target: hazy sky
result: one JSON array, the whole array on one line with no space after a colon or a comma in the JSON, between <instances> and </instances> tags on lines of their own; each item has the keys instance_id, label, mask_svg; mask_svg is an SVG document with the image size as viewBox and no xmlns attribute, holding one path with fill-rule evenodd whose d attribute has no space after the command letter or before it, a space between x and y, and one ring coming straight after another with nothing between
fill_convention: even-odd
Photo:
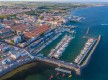
<instances>
[{"instance_id":1,"label":"hazy sky","mask_svg":"<svg viewBox=\"0 0 108 80\"><path fill-rule=\"evenodd\" d=\"M0 0L1 1L52 1L55 2L53 1L58 2L108 2L108 0Z\"/></svg>"}]
</instances>

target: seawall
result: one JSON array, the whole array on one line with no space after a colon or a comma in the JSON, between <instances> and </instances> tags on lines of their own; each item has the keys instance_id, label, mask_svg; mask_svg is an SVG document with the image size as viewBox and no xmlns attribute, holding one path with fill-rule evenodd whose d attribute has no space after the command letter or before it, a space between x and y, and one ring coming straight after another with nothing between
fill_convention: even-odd
<instances>
[{"instance_id":1,"label":"seawall","mask_svg":"<svg viewBox=\"0 0 108 80\"><path fill-rule=\"evenodd\" d=\"M91 49L90 53L86 59L80 66L80 71L81 73L82 69L86 67L90 61L93 54L99 43L101 39L101 35L99 35L97 41L94 46L92 50Z\"/></svg>"}]
</instances>

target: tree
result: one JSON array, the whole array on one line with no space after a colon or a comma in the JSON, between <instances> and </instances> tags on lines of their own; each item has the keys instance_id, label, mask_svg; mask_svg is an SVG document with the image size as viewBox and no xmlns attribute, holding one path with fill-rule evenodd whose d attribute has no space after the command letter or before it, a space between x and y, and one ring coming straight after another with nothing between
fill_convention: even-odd
<instances>
[{"instance_id":1,"label":"tree","mask_svg":"<svg viewBox=\"0 0 108 80\"><path fill-rule=\"evenodd\" d=\"M14 44L14 40L10 40L11 43Z\"/></svg>"}]
</instances>

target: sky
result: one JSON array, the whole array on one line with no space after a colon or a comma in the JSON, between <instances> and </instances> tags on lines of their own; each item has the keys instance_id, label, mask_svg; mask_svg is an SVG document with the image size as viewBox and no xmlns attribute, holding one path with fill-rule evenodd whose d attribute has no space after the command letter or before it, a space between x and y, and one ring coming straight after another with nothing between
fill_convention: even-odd
<instances>
[{"instance_id":1,"label":"sky","mask_svg":"<svg viewBox=\"0 0 108 80\"><path fill-rule=\"evenodd\" d=\"M57 2L108 2L108 0L0 0L1 1L44 1Z\"/></svg>"}]
</instances>

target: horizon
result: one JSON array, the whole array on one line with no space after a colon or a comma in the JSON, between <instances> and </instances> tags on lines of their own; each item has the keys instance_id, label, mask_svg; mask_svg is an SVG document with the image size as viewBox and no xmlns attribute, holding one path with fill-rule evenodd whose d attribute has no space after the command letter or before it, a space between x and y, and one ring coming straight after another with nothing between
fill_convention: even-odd
<instances>
[{"instance_id":1,"label":"horizon","mask_svg":"<svg viewBox=\"0 0 108 80\"><path fill-rule=\"evenodd\" d=\"M101 3L108 2L108 0L107 1L105 0L94 0L96 1L92 0L87 0L89 1L85 0L53 0L55 1L49 0L0 0L0 1L5 2L10 2L8 1L15 2L62 2L60 3L65 2L75 2L88 3L88 2L91 3Z\"/></svg>"}]
</instances>

